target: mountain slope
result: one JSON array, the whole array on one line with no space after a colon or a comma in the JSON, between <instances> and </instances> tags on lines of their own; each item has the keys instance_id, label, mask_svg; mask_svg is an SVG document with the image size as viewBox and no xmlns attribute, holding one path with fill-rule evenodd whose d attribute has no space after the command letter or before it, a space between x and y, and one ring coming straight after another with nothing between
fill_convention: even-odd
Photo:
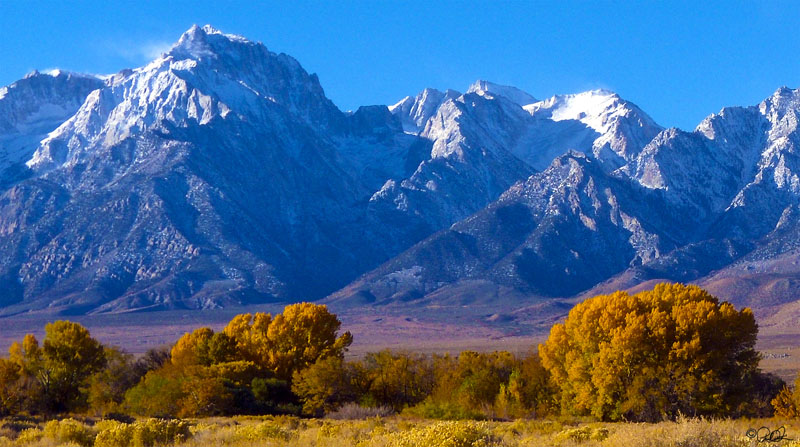
<instances>
[{"instance_id":1,"label":"mountain slope","mask_svg":"<svg viewBox=\"0 0 800 447\"><path fill-rule=\"evenodd\" d=\"M96 77L76 74L56 70L48 73L33 72L21 80L6 87L0 88L0 180L5 179L6 183L27 175L24 163L30 159L41 140L76 112L91 91L101 88L104 84L102 80Z\"/></svg>"},{"instance_id":2,"label":"mountain slope","mask_svg":"<svg viewBox=\"0 0 800 447\"><path fill-rule=\"evenodd\" d=\"M5 295L6 313L33 308L64 308L74 312L181 307L212 307L225 304L321 295L358 270L358 253L341 249L352 244L336 230L354 217L348 206L369 191L338 163L338 151L326 133L348 133L350 120L326 99L315 76L309 75L290 57L269 52L264 46L211 29L194 27L165 55L144 68L121 72L110 79L107 86L91 93L77 112L43 141L27 164L37 176L9 188L0 198L2 273L11 294Z\"/></svg>"},{"instance_id":3,"label":"mountain slope","mask_svg":"<svg viewBox=\"0 0 800 447\"><path fill-rule=\"evenodd\" d=\"M39 102L62 106L33 107L1 133L6 141L24 139L25 145L4 146L3 155L15 158L3 180L0 198L0 275L5 315L32 309L75 313L174 308L211 308L230 304L317 298L331 292L435 232L485 207L534 169L508 149L530 133L534 120L521 104L535 99L517 89L480 81L465 94L427 90L392 107L368 106L346 115L326 98L317 78L288 55L271 53L264 45L210 28L194 26L166 53L144 67L122 71L102 79L61 73L38 78L67 85L51 87ZM5 101L18 97L37 76L9 87ZM44 126L31 127L38 109L51 111Z\"/></svg>"},{"instance_id":4,"label":"mountain slope","mask_svg":"<svg viewBox=\"0 0 800 447\"><path fill-rule=\"evenodd\" d=\"M563 312L568 299L609 288L628 288L659 279L699 282L736 301L755 306L755 300L733 297L741 287L753 291L763 309L792 305L800 271L796 268L800 229L799 91L783 88L757 106L726 108L704 120L693 132L661 128L640 108L612 92L597 90L539 100L519 89L479 80L462 92L427 89L392 106L375 105L344 113L328 100L318 80L289 55L272 53L263 44L195 25L169 51L145 66L102 77L61 72L36 73L0 90L0 315L37 311L71 314L220 306L323 298L340 306L385 305L495 304L534 312Z\"/></svg>"},{"instance_id":5,"label":"mountain slope","mask_svg":"<svg viewBox=\"0 0 800 447\"><path fill-rule=\"evenodd\" d=\"M706 285L732 301L764 309L796 300L790 283L799 277L796 265L800 226L796 225L800 201L795 150L799 141L797 119L800 114L800 91L782 88L758 106L726 109L705 119L693 133L671 128L660 132L638 151L633 145L615 145L613 139L598 138L592 147L610 149L617 158L605 158L601 149L560 156L544 171L511 188L487 208L426 239L330 297L331 302L344 306L369 300L379 303L404 303L449 302L462 295L468 282L483 290L483 300L494 300L501 294L517 296L517 300L567 297L633 287L651 280L695 281ZM534 115L546 112L551 119L576 120L602 128L588 114L576 113L570 104L575 98L559 98L524 107ZM585 109L607 108L617 100L593 98L599 93L589 92L590 99L578 101ZM750 282L760 300L746 300L737 293L739 279ZM630 117L627 111L600 122L613 123L613 117ZM656 126L642 126L637 128L652 133Z\"/></svg>"}]
</instances>

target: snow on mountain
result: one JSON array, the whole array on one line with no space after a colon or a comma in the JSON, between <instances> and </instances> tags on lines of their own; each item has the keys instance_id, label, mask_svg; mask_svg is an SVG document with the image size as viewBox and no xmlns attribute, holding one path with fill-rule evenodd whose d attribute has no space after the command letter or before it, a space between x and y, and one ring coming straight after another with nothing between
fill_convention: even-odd
<instances>
[{"instance_id":1,"label":"snow on mountain","mask_svg":"<svg viewBox=\"0 0 800 447\"><path fill-rule=\"evenodd\" d=\"M408 96L404 98L397 103L389 107L390 112L397 116L399 116L404 130L407 132L416 134L423 130L427 122L437 111L443 102L460 96L459 92L449 89L444 92L430 88L426 88L415 97Z\"/></svg>"},{"instance_id":2,"label":"snow on mountain","mask_svg":"<svg viewBox=\"0 0 800 447\"><path fill-rule=\"evenodd\" d=\"M516 182L528 176L534 170L507 150L522 133L529 116L517 105L504 98L485 97L476 93L470 93L448 98L446 94L438 95L431 91L424 91L418 97L417 110L427 110L428 101L438 104L435 110L425 112L430 114L418 136L428 142L426 154L420 154L419 162L408 176L387 179L381 188L372 195L369 202L369 215L378 216L399 235L395 238L407 247L424 237L457 221L481 209ZM394 114L402 109L395 108Z\"/></svg>"},{"instance_id":3,"label":"snow on mountain","mask_svg":"<svg viewBox=\"0 0 800 447\"><path fill-rule=\"evenodd\" d=\"M753 277L780 263L785 279L800 275L792 266L800 243L796 218L800 212L799 91L783 88L757 106L727 108L706 118L693 132L661 128L637 106L604 89L538 100L516 88L478 80L464 93L427 89L392 106L366 106L346 115L327 99L316 75L307 73L295 59L242 37L195 25L171 49L147 65L102 77L57 71L34 74L0 90L0 289L0 314L38 310L77 313L180 308L212 308L232 304L320 298L342 288L329 299L337 303L426 303L505 299L514 307L520 300L567 297L605 285L632 285L652 279L706 280L727 291L743 275L766 287L774 282ZM789 297L764 292L773 303L786 303Z\"/></svg>"},{"instance_id":4,"label":"snow on mountain","mask_svg":"<svg viewBox=\"0 0 800 447\"><path fill-rule=\"evenodd\" d=\"M559 95L523 107L545 127L553 128L533 133L532 145L546 144L547 140L542 141L541 135L564 134L563 140L552 142L548 155L562 153L566 148L592 154L597 158L605 162L609 168L618 168L636 156L662 128L637 106L621 98L615 93L605 90L595 90L569 95ZM576 121L584 125L583 129L576 125ZM522 156L528 159L532 155Z\"/></svg>"},{"instance_id":5,"label":"snow on mountain","mask_svg":"<svg viewBox=\"0 0 800 447\"><path fill-rule=\"evenodd\" d=\"M529 94L515 87L496 84L485 80L478 80L468 88L467 93L476 93L482 96L489 96L491 97L502 96L520 106L523 106L537 102L535 98Z\"/></svg>"},{"instance_id":6,"label":"snow on mountain","mask_svg":"<svg viewBox=\"0 0 800 447\"><path fill-rule=\"evenodd\" d=\"M86 147L101 140L107 146L118 143L136 132L164 129L168 126L186 127L192 124L204 125L216 118L226 119L231 112L239 119L254 122L271 119L278 113L288 112L292 116L324 129L335 129L342 125L344 117L325 96L316 76L307 74L295 59L282 54L276 55L262 45L237 36L223 34L209 26L194 26L164 55L142 68L120 72L109 80L109 88L94 92L75 115L44 142L27 164L34 169L45 169L67 161L74 163Z\"/></svg>"},{"instance_id":7,"label":"snow on mountain","mask_svg":"<svg viewBox=\"0 0 800 447\"><path fill-rule=\"evenodd\" d=\"M759 307L779 305L793 301L794 289L785 287L786 281L800 280L800 271L795 267L800 239L800 226L794 224L800 209L795 149L800 141L797 126L800 109L800 91L783 88L757 106L727 108L706 118L693 133L670 128L659 132L650 142L637 150L615 151L624 164L618 169L608 170L609 160L596 151L574 152L557 158L546 170L516 184L483 210L426 239L330 297L330 301L341 304L364 301L414 306L432 302L454 302L470 287L479 287L482 299L568 297L589 289L600 292L633 286L652 279L701 282L738 303ZM633 108L607 92L590 92L551 99L525 108L550 126L565 122L585 124L597 133L618 131L620 123L642 123L629 128L652 133L658 129ZM745 283L766 302L742 301L735 289ZM402 281L391 280L406 271L414 274ZM500 210L512 216L503 221ZM770 270L782 265L783 273ZM599 110L605 118L596 119Z\"/></svg>"},{"instance_id":8,"label":"snow on mountain","mask_svg":"<svg viewBox=\"0 0 800 447\"><path fill-rule=\"evenodd\" d=\"M34 72L9 86L0 88L0 178L24 175L24 162L30 159L40 141L76 112L90 92L103 86L103 81L96 77L57 70L46 73Z\"/></svg>"},{"instance_id":9,"label":"snow on mountain","mask_svg":"<svg viewBox=\"0 0 800 447\"><path fill-rule=\"evenodd\" d=\"M463 96L451 90L445 94L428 88L413 98L407 97L389 109L405 123L403 127L432 142L430 159L421 163L413 175L404 179L392 178L371 199L375 207L392 208L404 214L428 221L424 224L432 228L442 228L478 210L496 198L507 188L536 170L544 169L558 156L573 150L600 155L609 170L617 169L623 160L614 153L611 158L604 153L614 150L631 157L662 129L637 107L608 92L593 92L552 98L538 103L531 95L513 87L503 86L486 81L476 81Z\"/></svg>"},{"instance_id":10,"label":"snow on mountain","mask_svg":"<svg viewBox=\"0 0 800 447\"><path fill-rule=\"evenodd\" d=\"M28 309L78 309L82 312L184 307L195 308L256 301L319 296L376 263L375 254L356 250L358 213L352 207L370 191L353 172L340 164L340 154L332 135L347 135L355 124L326 99L315 75L308 75L293 58L269 52L263 45L205 27L193 27L164 55L144 67L120 72L88 95L78 110L44 140L28 162L32 177L12 185L0 198L0 286L11 292L4 295L5 313Z\"/></svg>"}]
</instances>

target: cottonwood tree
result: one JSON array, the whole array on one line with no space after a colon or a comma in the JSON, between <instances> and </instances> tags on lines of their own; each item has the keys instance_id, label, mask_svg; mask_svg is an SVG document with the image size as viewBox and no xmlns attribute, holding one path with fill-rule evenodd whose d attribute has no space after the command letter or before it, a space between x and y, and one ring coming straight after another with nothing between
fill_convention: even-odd
<instances>
[{"instance_id":1,"label":"cottonwood tree","mask_svg":"<svg viewBox=\"0 0 800 447\"><path fill-rule=\"evenodd\" d=\"M294 372L304 369L319 359L334 356L342 356L353 340L349 331L337 337L341 323L336 316L328 311L327 306L308 303L300 303L287 306L282 313L275 316L261 313L238 315L224 328L224 333L233 340L239 352L238 357L252 361L274 372L275 376L281 379L290 381Z\"/></svg>"},{"instance_id":2,"label":"cottonwood tree","mask_svg":"<svg viewBox=\"0 0 800 447\"><path fill-rule=\"evenodd\" d=\"M106 357L103 345L93 338L86 328L77 323L66 321L56 321L45 326L45 337L41 348L35 337L31 334L26 335L21 343L13 343L9 350L9 360L18 365L22 381L28 382L24 385L28 411L58 412L71 411L85 408L87 396L83 389L92 375L102 369L106 363Z\"/></svg>"},{"instance_id":3,"label":"cottonwood tree","mask_svg":"<svg viewBox=\"0 0 800 447\"><path fill-rule=\"evenodd\" d=\"M683 415L731 415L742 409L753 392L751 384L758 375L759 354L754 349L758 328L749 308L738 311L729 303L723 302L698 287L679 284L658 284L654 289L633 295L621 292L591 298L573 308L563 324L557 324L552 328L547 342L539 347L542 363L550 373L558 390L562 410L576 414L590 414L604 420L641 420L651 421Z\"/></svg>"}]
</instances>

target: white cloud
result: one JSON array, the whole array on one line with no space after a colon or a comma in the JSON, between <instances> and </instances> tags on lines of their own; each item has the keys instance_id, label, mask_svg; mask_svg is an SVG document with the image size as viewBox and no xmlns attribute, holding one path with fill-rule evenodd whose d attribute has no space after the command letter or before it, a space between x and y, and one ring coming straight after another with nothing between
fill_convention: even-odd
<instances>
[{"instance_id":1,"label":"white cloud","mask_svg":"<svg viewBox=\"0 0 800 447\"><path fill-rule=\"evenodd\" d=\"M105 46L106 50L119 56L135 64L138 64L156 59L163 53L169 50L172 46L172 42L162 41L130 41L126 42L119 42L109 43Z\"/></svg>"},{"instance_id":2,"label":"white cloud","mask_svg":"<svg viewBox=\"0 0 800 447\"><path fill-rule=\"evenodd\" d=\"M171 48L172 44L171 42L165 42L150 42L145 44L139 48L140 54L147 58L149 60L155 59L159 57L166 52Z\"/></svg>"}]
</instances>

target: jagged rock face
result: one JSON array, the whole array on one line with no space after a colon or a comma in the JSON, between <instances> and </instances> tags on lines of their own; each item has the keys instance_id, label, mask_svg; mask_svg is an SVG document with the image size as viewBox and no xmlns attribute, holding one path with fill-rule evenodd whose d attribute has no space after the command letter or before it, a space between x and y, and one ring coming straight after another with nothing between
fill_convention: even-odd
<instances>
[{"instance_id":1,"label":"jagged rock face","mask_svg":"<svg viewBox=\"0 0 800 447\"><path fill-rule=\"evenodd\" d=\"M79 75L56 70L45 74L35 72L7 87L0 88L0 187L28 175L24 163L30 159L40 140L60 125L77 111L91 91L103 87L104 83L101 79L91 76Z\"/></svg>"},{"instance_id":2,"label":"jagged rock face","mask_svg":"<svg viewBox=\"0 0 800 447\"><path fill-rule=\"evenodd\" d=\"M5 313L44 308L78 313L183 307L196 308L257 301L310 299L323 296L438 230L484 207L533 169L504 149L505 142L481 127L484 121L508 130L503 139L513 138L518 130L507 124L509 114L521 120L528 117L520 106L497 94L497 86L484 83L480 93L461 94L428 90L402 107L366 106L351 115L343 114L326 98L316 76L309 74L290 56L272 53L260 44L207 27L194 27L184 34L172 49L146 66L102 78L61 73L31 76L3 90L0 106L4 119L0 140L5 160L0 207L0 279ZM385 207L380 200L395 182L402 184L400 193ZM405 195L413 196L408 207L398 205Z\"/></svg>"},{"instance_id":3,"label":"jagged rock face","mask_svg":"<svg viewBox=\"0 0 800 447\"><path fill-rule=\"evenodd\" d=\"M513 87L497 85L486 81L476 81L463 96L449 90L445 94L428 88L414 98L408 97L389 109L404 123L405 130L411 129L432 144L429 160L423 161L412 175L406 178L391 178L370 200L372 213L382 216L392 216L388 225L396 225L404 245L416 242L419 236L445 227L476 212L498 197L513 184L546 167L558 156L570 150L595 154L605 170L610 171L619 167L623 156L633 158L662 129L641 110L610 92L598 91L577 95L561 96L538 102L530 95Z\"/></svg>"},{"instance_id":4,"label":"jagged rock face","mask_svg":"<svg viewBox=\"0 0 800 447\"><path fill-rule=\"evenodd\" d=\"M606 90L559 96L540 101L516 88L478 80L464 93L427 89L390 107L370 105L345 114L326 98L317 78L288 55L271 53L264 45L206 27L189 29L169 51L146 66L103 77L56 72L32 75L0 91L0 314L44 310L68 313L107 312L171 308L212 308L225 305L321 298L347 285L330 298L338 302L417 302L443 299L471 288L517 297L567 297L611 280L634 282L655 278L690 280L709 278L730 285L729 277L795 258L798 243L798 117L800 92L783 88L756 107L725 109L705 120L692 132L661 128L635 105Z\"/></svg>"},{"instance_id":5,"label":"jagged rock face","mask_svg":"<svg viewBox=\"0 0 800 447\"><path fill-rule=\"evenodd\" d=\"M107 86L93 91L67 121L43 140L27 163L35 177L10 187L0 198L2 274L8 292L4 297L7 313L29 308L65 308L75 312L178 307L212 307L233 303L320 296L364 268L358 250L342 249L353 245L352 234L340 234L340 228L356 220L353 204L370 192L354 173L343 169L331 134L344 135L358 131L358 120L350 120L326 99L314 75L309 75L289 56L272 54L262 45L197 26L186 33L171 51L144 68L122 72L109 79Z\"/></svg>"},{"instance_id":6,"label":"jagged rock face","mask_svg":"<svg viewBox=\"0 0 800 447\"><path fill-rule=\"evenodd\" d=\"M634 264L642 264L674 249L676 245L664 228L675 222L659 208L658 198L627 178L617 178L607 175L599 161L576 152L557 158L548 169L515 185L485 209L416 245L335 295L334 299L360 298L367 294L382 302L424 296L452 283L468 280L483 280L538 296L570 296L584 290Z\"/></svg>"},{"instance_id":7,"label":"jagged rock face","mask_svg":"<svg viewBox=\"0 0 800 447\"><path fill-rule=\"evenodd\" d=\"M535 297L569 297L608 281L616 287L630 287L650 279L695 281L715 287L726 297L742 303L730 278L745 277L753 283L774 285L774 280L751 279L751 275L769 274L769 266L780 265L798 275L795 258L800 236L798 224L797 119L800 112L800 91L782 88L760 105L746 108L727 108L705 119L693 133L672 129L663 130L641 118L624 133L609 131L635 116L629 111L619 112L619 102L590 91L579 101L588 109L611 110L603 121L571 110L572 97L559 97L524 107L534 116L548 116L551 125L567 120L577 121L606 132L581 152L559 157L545 170L514 186L487 208L420 243L332 296L331 302L394 301L426 302L431 297L447 301L449 293L463 293L457 285L469 281L494 284L494 291L509 287ZM773 304L792 300L788 287L785 293L759 290ZM567 133L579 139L582 131L579 127ZM649 143L641 145L648 135L654 135ZM503 220L502 212L515 217Z\"/></svg>"},{"instance_id":8,"label":"jagged rock face","mask_svg":"<svg viewBox=\"0 0 800 447\"><path fill-rule=\"evenodd\" d=\"M634 159L645 146L662 130L650 117L635 105L606 90L595 90L572 95L560 95L523 107L536 119L539 126L544 127L544 131L537 129L533 134L532 148L543 146L548 148L545 152L546 156L529 159L535 155L531 153L520 153L521 158L531 160L532 165L547 166L552 158L568 150L576 150L586 153L590 153L603 162L606 169L613 170Z\"/></svg>"}]
</instances>

